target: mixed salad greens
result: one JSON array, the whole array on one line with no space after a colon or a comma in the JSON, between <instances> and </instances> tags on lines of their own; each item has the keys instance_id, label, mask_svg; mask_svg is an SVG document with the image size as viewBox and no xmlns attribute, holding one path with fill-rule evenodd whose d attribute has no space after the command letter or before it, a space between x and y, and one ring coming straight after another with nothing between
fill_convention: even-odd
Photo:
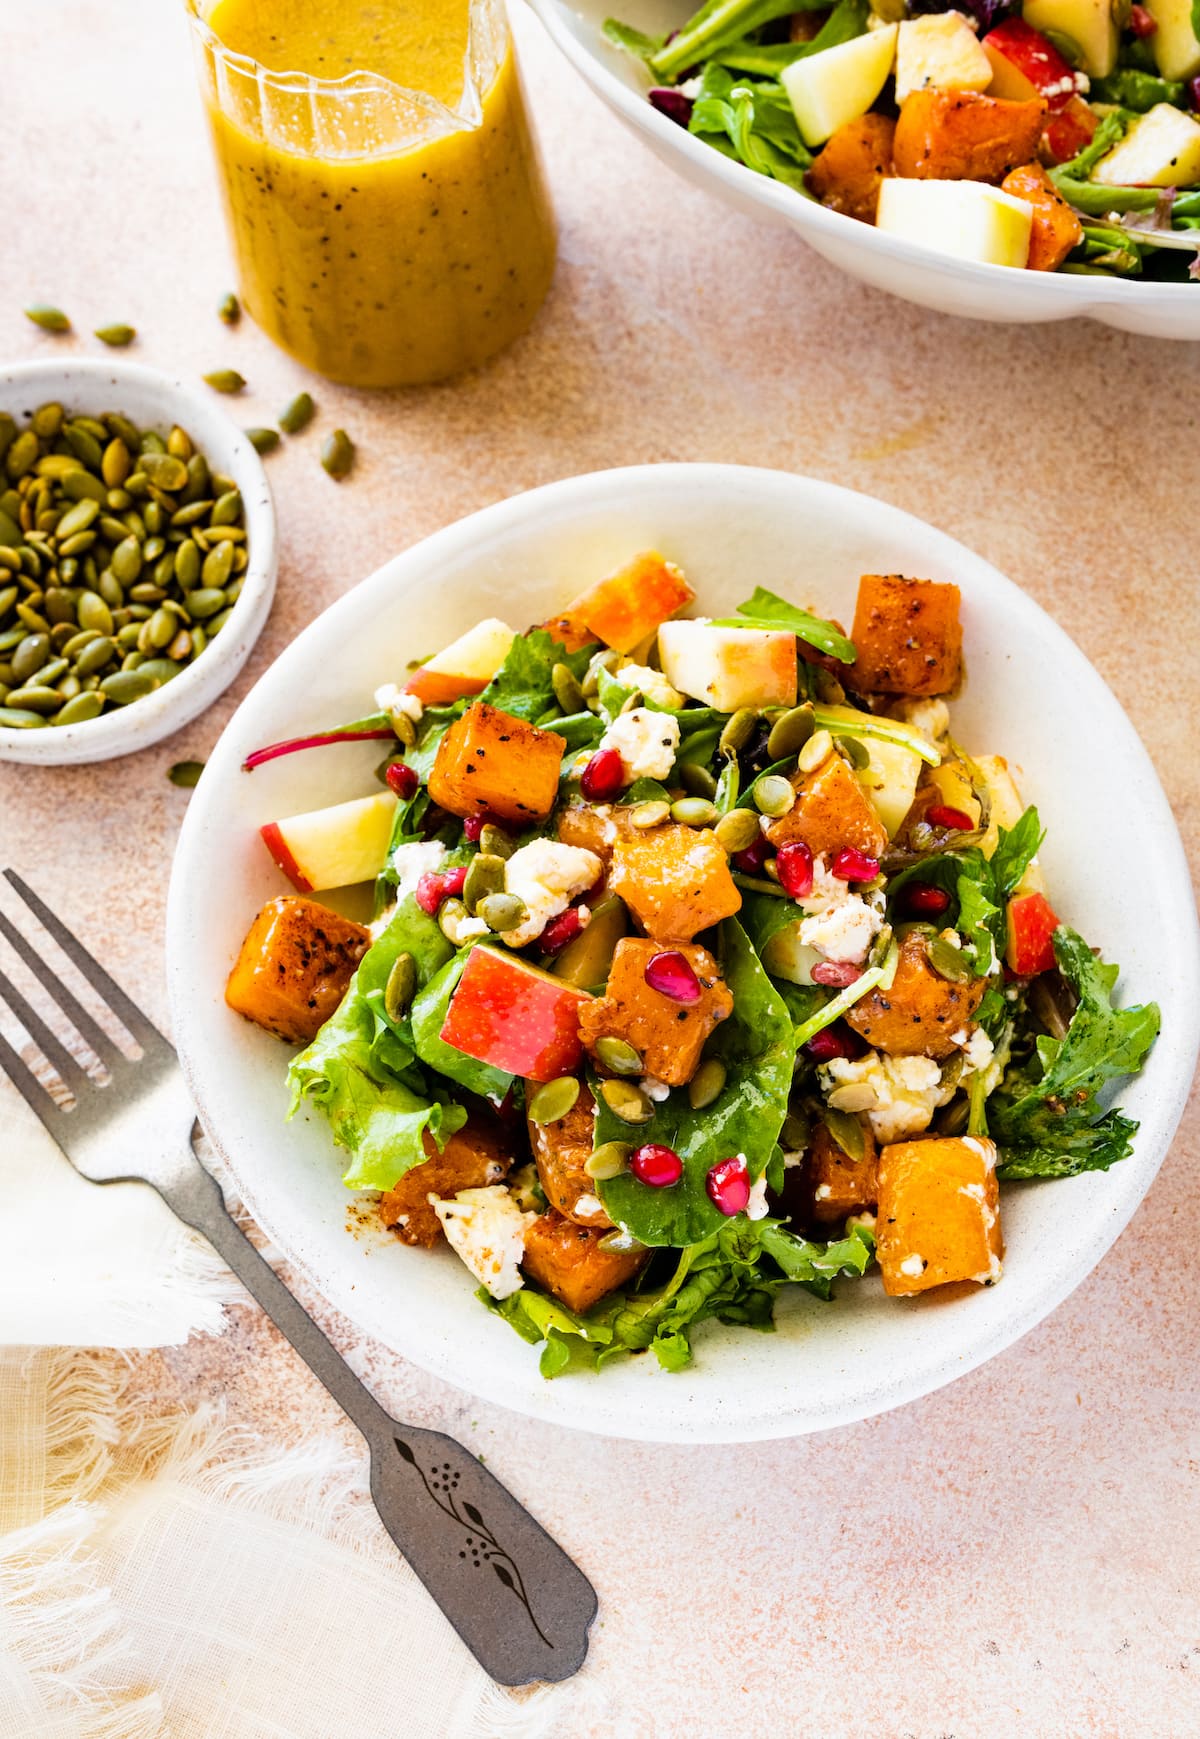
<instances>
[{"instance_id":1,"label":"mixed salad greens","mask_svg":"<svg viewBox=\"0 0 1200 1739\"><path fill-rule=\"evenodd\" d=\"M642 62L652 82L648 100L670 118L723 154L834 209L960 257L1043 270L1188 282L1200 275L1200 3L1184 0L968 0L957 10L945 0L836 0L830 5L784 0L710 0L670 35L652 36L613 18L605 26L610 41Z\"/></svg>"},{"instance_id":2,"label":"mixed salad greens","mask_svg":"<svg viewBox=\"0 0 1200 1739\"><path fill-rule=\"evenodd\" d=\"M1128 1155L1137 1126L1104 1096L1109 1082L1140 1070L1160 1025L1156 1006L1116 1007L1116 973L1049 906L1037 857L1044 830L999 756L970 753L954 739L945 699L962 680L957 587L895 576L863 576L851 635L761 588L727 620L681 618L693 594L678 569L651 551L581 595L559 619L521 634L490 620L377 695L377 709L351 725L264 751L250 761L345 739L387 738L379 793L264 827L263 838L301 896L374 875L377 918L368 931L304 896L275 899L260 914L229 980L230 1005L303 1047L289 1065L294 1107L319 1110L347 1157L346 1185L378 1194L383 1223L414 1246L449 1242L478 1279L480 1301L536 1345L546 1377L647 1349L670 1371L689 1364L694 1329L705 1320L769 1330L780 1291L798 1287L822 1299L877 1266L891 1296L1001 1275L999 1182L1105 1170Z\"/></svg>"}]
</instances>

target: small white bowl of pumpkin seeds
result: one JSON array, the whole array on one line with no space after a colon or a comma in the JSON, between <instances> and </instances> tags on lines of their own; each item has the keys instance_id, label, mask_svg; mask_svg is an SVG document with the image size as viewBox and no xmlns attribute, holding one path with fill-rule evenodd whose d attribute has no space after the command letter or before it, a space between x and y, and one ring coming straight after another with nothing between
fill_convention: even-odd
<instances>
[{"instance_id":1,"label":"small white bowl of pumpkin seeds","mask_svg":"<svg viewBox=\"0 0 1200 1739\"><path fill-rule=\"evenodd\" d=\"M238 675L263 627L273 598L277 564L275 515L265 471L256 448L204 390L150 368L118 361L73 359L0 368L0 759L31 764L64 764L108 759L144 748L181 728L211 704Z\"/></svg>"}]
</instances>

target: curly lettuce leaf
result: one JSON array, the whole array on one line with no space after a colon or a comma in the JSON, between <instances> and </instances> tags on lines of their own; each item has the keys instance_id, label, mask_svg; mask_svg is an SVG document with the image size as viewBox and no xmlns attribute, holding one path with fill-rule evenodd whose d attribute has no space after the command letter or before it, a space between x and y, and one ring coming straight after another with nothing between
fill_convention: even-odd
<instances>
[{"instance_id":1,"label":"curly lettuce leaf","mask_svg":"<svg viewBox=\"0 0 1200 1739\"><path fill-rule=\"evenodd\" d=\"M570 654L546 629L534 628L525 634L516 636L500 669L476 700L490 704L507 713L531 722L537 721L557 705L551 676L554 666L562 662L579 678L584 674L592 651L590 645Z\"/></svg>"},{"instance_id":2,"label":"curly lettuce leaf","mask_svg":"<svg viewBox=\"0 0 1200 1739\"><path fill-rule=\"evenodd\" d=\"M714 144L756 172L780 181L807 196L804 176L812 161L812 154L802 140L790 101L779 82L753 82L711 61L705 66L689 122L689 131Z\"/></svg>"}]
</instances>

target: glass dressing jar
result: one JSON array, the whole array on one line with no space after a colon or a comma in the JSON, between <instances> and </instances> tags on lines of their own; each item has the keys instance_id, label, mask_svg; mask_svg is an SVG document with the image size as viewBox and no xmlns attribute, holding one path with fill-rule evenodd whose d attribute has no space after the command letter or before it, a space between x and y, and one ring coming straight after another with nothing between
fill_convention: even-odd
<instances>
[{"instance_id":1,"label":"glass dressing jar","mask_svg":"<svg viewBox=\"0 0 1200 1739\"><path fill-rule=\"evenodd\" d=\"M359 387L387 387L439 381L484 362L528 328L548 291L555 263L555 228L528 120L503 0L431 0L408 14L378 0L186 0L244 305L265 331L300 362L332 380ZM409 68L430 90L410 89L394 75Z\"/></svg>"}]
</instances>

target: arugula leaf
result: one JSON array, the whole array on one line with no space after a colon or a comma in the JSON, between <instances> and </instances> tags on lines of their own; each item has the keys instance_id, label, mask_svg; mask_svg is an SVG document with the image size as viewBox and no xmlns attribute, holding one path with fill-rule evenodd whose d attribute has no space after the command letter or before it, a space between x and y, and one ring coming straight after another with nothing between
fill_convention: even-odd
<instances>
[{"instance_id":1,"label":"arugula leaf","mask_svg":"<svg viewBox=\"0 0 1200 1739\"><path fill-rule=\"evenodd\" d=\"M766 24L800 9L815 9L822 0L805 0L799 8L795 0L706 0L705 4L649 58L650 68L663 81L673 81L688 68L702 61L721 46L751 33Z\"/></svg>"},{"instance_id":2,"label":"arugula leaf","mask_svg":"<svg viewBox=\"0 0 1200 1739\"><path fill-rule=\"evenodd\" d=\"M652 1189L628 1174L602 1182L598 1188L609 1217L645 1244L682 1246L699 1242L726 1223L706 1194L705 1182L709 1168L720 1159L744 1153L754 1180L762 1173L777 1140L786 1111L794 1058L792 1024L785 1006L740 924L730 917L721 924L719 949L723 976L734 998L734 1013L716 1029L708 1049L727 1063L727 1082L717 1102L701 1111L692 1110L684 1093L674 1093L655 1109L655 1117L638 1128L639 1141L665 1143L684 1160L684 1178L670 1190ZM628 1138L630 1126L617 1119L597 1092L596 1145Z\"/></svg>"},{"instance_id":3,"label":"arugula leaf","mask_svg":"<svg viewBox=\"0 0 1200 1739\"><path fill-rule=\"evenodd\" d=\"M590 645L571 654L545 629L536 628L515 637L503 664L493 679L475 700L488 703L512 715L532 722L540 718L556 704L552 680L554 664L563 663L579 678L584 674L591 654Z\"/></svg>"},{"instance_id":4,"label":"arugula leaf","mask_svg":"<svg viewBox=\"0 0 1200 1739\"><path fill-rule=\"evenodd\" d=\"M1171 81L1134 67L1118 67L1109 76L1091 79L1089 101L1111 104L1136 113L1144 113L1156 105L1165 102L1181 108L1185 106L1185 85L1179 81Z\"/></svg>"},{"instance_id":5,"label":"arugula leaf","mask_svg":"<svg viewBox=\"0 0 1200 1739\"><path fill-rule=\"evenodd\" d=\"M635 57L647 62L663 48L666 40L664 36L651 36L610 17L603 25L603 34L610 43Z\"/></svg>"},{"instance_id":6,"label":"arugula leaf","mask_svg":"<svg viewBox=\"0 0 1200 1739\"><path fill-rule=\"evenodd\" d=\"M472 1092L497 1102L502 1099L513 1081L513 1075L468 1056L439 1038L449 1004L470 957L473 944L455 954L425 986L413 1001L410 1018L413 1043L418 1057L430 1068Z\"/></svg>"},{"instance_id":7,"label":"arugula leaf","mask_svg":"<svg viewBox=\"0 0 1200 1739\"><path fill-rule=\"evenodd\" d=\"M832 624L790 603L764 588L758 587L750 599L737 607L737 617L725 619L719 625L789 628L801 639L819 651L848 665L854 663L857 655L853 643Z\"/></svg>"},{"instance_id":8,"label":"arugula leaf","mask_svg":"<svg viewBox=\"0 0 1200 1739\"><path fill-rule=\"evenodd\" d=\"M991 872L997 894L1001 902L1007 900L1012 894L1043 843L1045 836L1036 807L1028 806L1012 829L998 828L998 842L990 860Z\"/></svg>"},{"instance_id":9,"label":"arugula leaf","mask_svg":"<svg viewBox=\"0 0 1200 1739\"><path fill-rule=\"evenodd\" d=\"M712 52L709 60L746 73L774 79L783 70L797 61L863 34L866 29L870 10L866 0L839 0L813 40L805 43L779 43L765 44L742 38Z\"/></svg>"},{"instance_id":10,"label":"arugula leaf","mask_svg":"<svg viewBox=\"0 0 1200 1739\"><path fill-rule=\"evenodd\" d=\"M1136 1126L1115 1112L1102 1117L1098 1094L1107 1081L1139 1071L1160 1027L1160 1011L1155 1003L1116 1010L1110 997L1120 968L1099 962L1077 932L1062 924L1054 933L1053 944L1059 969L1074 988L1079 1001L1064 1039L1041 1035L1029 1063L1009 1071L988 1104L990 1130L1000 1146L1001 1176L1070 1175L1088 1169L1104 1169L1126 1155Z\"/></svg>"},{"instance_id":11,"label":"arugula leaf","mask_svg":"<svg viewBox=\"0 0 1200 1739\"><path fill-rule=\"evenodd\" d=\"M291 1092L290 1119L307 1099L330 1121L334 1141L352 1154L343 1179L350 1188L388 1189L409 1169L426 1157L422 1139L426 1130L439 1141L463 1125L466 1111L429 1093L417 1064L410 1026L389 1021L384 1008L384 987L398 953L408 951L416 960L419 983L434 979L451 949L439 929L410 896L401 902L388 926L361 961L340 1006L313 1041L289 1066Z\"/></svg>"},{"instance_id":12,"label":"arugula leaf","mask_svg":"<svg viewBox=\"0 0 1200 1739\"><path fill-rule=\"evenodd\" d=\"M1004 915L1003 908L994 900L995 885L987 870L989 866L980 853L960 870L956 885L958 908L957 928L964 938L962 956L976 977L987 977L998 970Z\"/></svg>"},{"instance_id":13,"label":"arugula leaf","mask_svg":"<svg viewBox=\"0 0 1200 1739\"><path fill-rule=\"evenodd\" d=\"M759 84L736 78L723 67L712 61L706 63L689 122L689 131L720 147L752 170L778 180L807 196L803 174L812 163L812 154L802 141L790 102L778 82Z\"/></svg>"},{"instance_id":14,"label":"arugula leaf","mask_svg":"<svg viewBox=\"0 0 1200 1739\"><path fill-rule=\"evenodd\" d=\"M941 887L957 902L951 920L964 938L963 957L977 977L986 977L998 970L1005 943L1005 911L1007 902L1042 844L1044 833L1035 807L1029 806L1012 829L998 828L998 842L990 860L976 847L939 853L919 860L892 878L887 887L889 903L913 880Z\"/></svg>"}]
</instances>

